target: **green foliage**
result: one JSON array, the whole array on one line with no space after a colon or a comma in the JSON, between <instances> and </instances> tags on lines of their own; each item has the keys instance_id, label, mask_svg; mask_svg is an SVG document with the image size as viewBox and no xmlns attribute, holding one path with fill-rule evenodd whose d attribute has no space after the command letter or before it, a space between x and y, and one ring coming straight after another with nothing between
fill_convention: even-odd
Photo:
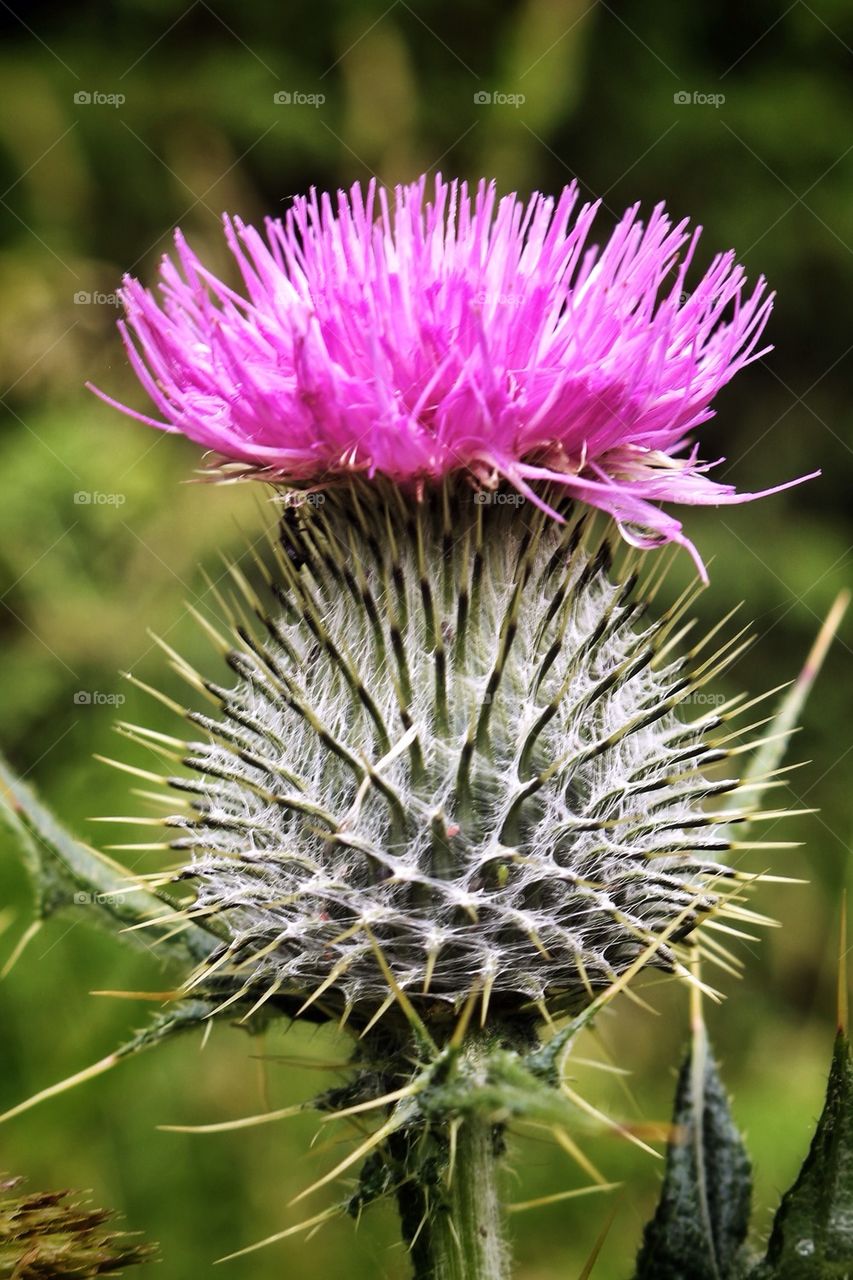
<instances>
[{"instance_id":1,"label":"green foliage","mask_svg":"<svg viewBox=\"0 0 853 1280\"><path fill-rule=\"evenodd\" d=\"M765 1261L754 1273L752 1280L845 1280L853 1271L853 1062L846 1032L840 1031L836 1039L824 1105L808 1155L795 1184L784 1196L774 1222Z\"/></svg>"},{"instance_id":2,"label":"green foliage","mask_svg":"<svg viewBox=\"0 0 853 1280\"><path fill-rule=\"evenodd\" d=\"M673 1137L669 1146L664 1182L656 1214L646 1228L634 1280L727 1280L737 1274L738 1259L748 1231L751 1187L750 1167L743 1141L731 1117L727 1097L703 1028L699 1028L680 1072L673 1116Z\"/></svg>"},{"instance_id":3,"label":"green foliage","mask_svg":"<svg viewBox=\"0 0 853 1280\"><path fill-rule=\"evenodd\" d=\"M656 1213L646 1228L634 1280L732 1280L749 1274L750 1280L847 1280L853 1269L853 1061L846 1032L838 1032L831 1063L824 1107L807 1157L793 1187L784 1195L773 1225L765 1259L751 1270L744 1247L749 1223L751 1172L744 1144L730 1114L728 1101L703 1030L700 1026L679 1076L664 1182Z\"/></svg>"}]
</instances>

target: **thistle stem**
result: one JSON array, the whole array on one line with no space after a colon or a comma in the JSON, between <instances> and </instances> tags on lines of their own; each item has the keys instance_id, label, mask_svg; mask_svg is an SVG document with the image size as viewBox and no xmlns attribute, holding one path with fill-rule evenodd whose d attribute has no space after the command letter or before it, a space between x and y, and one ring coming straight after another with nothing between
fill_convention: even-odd
<instances>
[{"instance_id":1,"label":"thistle stem","mask_svg":"<svg viewBox=\"0 0 853 1280\"><path fill-rule=\"evenodd\" d=\"M509 1276L509 1253L504 1236L503 1211L499 1194L499 1165L501 1138L494 1125L476 1115L469 1115L458 1129L455 1157L445 1210L437 1212L432 1230L433 1280L506 1280Z\"/></svg>"},{"instance_id":2,"label":"thistle stem","mask_svg":"<svg viewBox=\"0 0 853 1280\"><path fill-rule=\"evenodd\" d=\"M503 1151L503 1130L477 1109L468 1109L445 1125L441 1145L445 1157L438 1185L425 1186L416 1179L401 1186L397 1196L404 1236L410 1248L414 1280L510 1280L510 1252L506 1242L504 1215L500 1193L500 1168ZM473 1042L464 1055L464 1074L478 1075L484 1063L483 1043ZM419 1135L408 1140L416 1147Z\"/></svg>"}]
</instances>

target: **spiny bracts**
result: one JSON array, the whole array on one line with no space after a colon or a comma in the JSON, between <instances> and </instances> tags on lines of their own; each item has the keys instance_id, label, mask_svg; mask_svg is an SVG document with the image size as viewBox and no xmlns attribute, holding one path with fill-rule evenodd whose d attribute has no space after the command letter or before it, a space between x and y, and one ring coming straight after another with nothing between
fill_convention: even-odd
<instances>
[{"instance_id":1,"label":"spiny bracts","mask_svg":"<svg viewBox=\"0 0 853 1280\"><path fill-rule=\"evenodd\" d=\"M390 485L354 480L344 488L287 494L273 557L257 558L267 583L267 600L235 569L242 605L226 604L235 637L217 639L235 678L228 686L202 679L179 660L178 669L218 704L214 714L188 712L204 737L166 743L193 772L168 779L185 796L183 811L168 820L196 894L187 916L218 933L219 945L188 986L227 994L227 1003L267 1002L368 1024L395 1007L395 990L437 1015L479 991L483 1009L508 1016L538 1008L545 1016L581 1008L652 946L652 963L684 972L680 942L737 896L741 877L722 865L739 812L715 813L707 799L738 787L735 778L708 779L703 770L728 754L710 738L726 709L695 715L699 691L739 650L736 636L719 653L674 655L685 601L656 621L647 620L630 561L643 559L588 512L578 515L554 489L543 496L566 517L561 524L511 491L475 492L463 483L428 489L417 499ZM132 729L149 744L163 737ZM625 564L612 565L611 541Z\"/></svg>"}]
</instances>

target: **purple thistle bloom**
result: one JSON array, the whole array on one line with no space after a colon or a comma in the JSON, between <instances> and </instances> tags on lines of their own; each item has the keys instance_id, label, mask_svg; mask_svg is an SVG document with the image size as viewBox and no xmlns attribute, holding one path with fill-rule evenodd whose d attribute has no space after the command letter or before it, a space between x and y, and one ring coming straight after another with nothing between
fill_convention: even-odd
<instances>
[{"instance_id":1,"label":"purple thistle bloom","mask_svg":"<svg viewBox=\"0 0 853 1280\"><path fill-rule=\"evenodd\" d=\"M640 547L676 540L700 560L677 519L659 508L659 501L717 505L760 497L709 479L689 434L712 416L711 400L738 370L767 352L760 344L773 299L761 277L748 293L744 271L731 252L717 255L692 293L684 290L700 229L672 223L660 204L644 224L635 205L626 212L603 248L588 243L599 202L579 207L576 184L558 197L497 198L494 183L480 182L473 197L465 185L436 178L434 200L426 201L424 177L390 194L373 183L345 194L299 197L283 221L267 220L265 234L226 216L224 233L244 279L244 297L210 274L177 232L177 262L163 259L161 304L137 280L126 278L122 293L127 319L120 326L132 366L162 415L162 422L117 405L149 425L180 434L269 480L301 486L323 484L357 470L416 487L459 470L488 486L503 478L539 505L546 505L531 484L550 481L615 517L627 539Z\"/></svg>"}]
</instances>

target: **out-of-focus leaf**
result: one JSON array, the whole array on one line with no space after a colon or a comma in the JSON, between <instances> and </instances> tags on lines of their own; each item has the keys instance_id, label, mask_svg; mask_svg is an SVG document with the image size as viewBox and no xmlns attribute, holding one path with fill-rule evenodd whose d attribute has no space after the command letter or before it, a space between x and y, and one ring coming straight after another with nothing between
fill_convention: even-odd
<instances>
[{"instance_id":1,"label":"out-of-focus leaf","mask_svg":"<svg viewBox=\"0 0 853 1280\"><path fill-rule=\"evenodd\" d=\"M702 1025L695 1030L693 1043L679 1075L673 1118L674 1133L668 1149L663 1185L656 1213L646 1228L636 1267L635 1280L725 1280L736 1275L748 1227L751 1193L751 1171L744 1145L731 1116L728 1101Z\"/></svg>"},{"instance_id":2,"label":"out-of-focus leaf","mask_svg":"<svg viewBox=\"0 0 853 1280\"><path fill-rule=\"evenodd\" d=\"M807 1157L795 1183L783 1198L775 1219L765 1260L753 1274L753 1280L844 1280L853 1274L853 1063L846 1033L840 1030L836 1039L824 1107Z\"/></svg>"}]
</instances>

